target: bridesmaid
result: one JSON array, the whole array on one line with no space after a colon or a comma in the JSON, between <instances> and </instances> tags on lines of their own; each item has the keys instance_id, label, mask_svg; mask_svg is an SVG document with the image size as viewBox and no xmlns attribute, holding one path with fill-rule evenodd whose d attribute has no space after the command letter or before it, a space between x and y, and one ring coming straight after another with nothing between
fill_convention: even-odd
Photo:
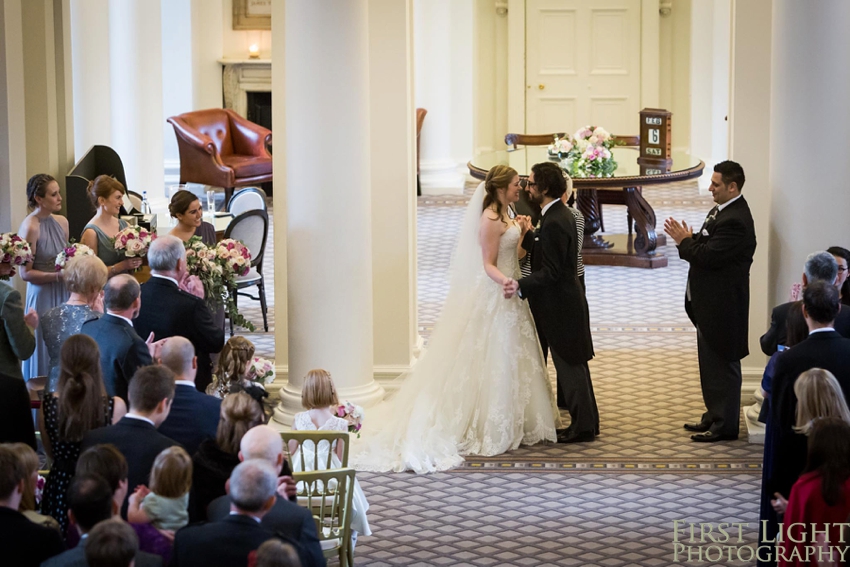
<instances>
[{"instance_id":1,"label":"bridesmaid","mask_svg":"<svg viewBox=\"0 0 850 567\"><path fill-rule=\"evenodd\" d=\"M34 254L34 261L20 268L20 276L27 284L25 313L32 309L41 315L69 299L63 280L63 273L55 269L56 256L63 250L69 238L69 228L67 219L57 213L61 210L62 198L57 180L47 174L36 174L27 182L27 193L28 205L32 212L24 219L18 232L21 237L28 241ZM49 368L49 356L45 346L42 329L39 327L35 329L36 348L34 354L22 364L22 373L26 380L39 376L45 376Z\"/></svg>"},{"instance_id":2,"label":"bridesmaid","mask_svg":"<svg viewBox=\"0 0 850 567\"><path fill-rule=\"evenodd\" d=\"M90 182L88 188L89 198L97 209L97 213L84 228L81 238L81 243L90 247L109 269L109 277L125 272L129 272L139 267L143 261L139 258L125 258L124 253L114 250L113 240L117 234L128 226L127 222L118 218L119 216L125 190L122 184L111 176L105 175L100 175Z\"/></svg>"},{"instance_id":3,"label":"bridesmaid","mask_svg":"<svg viewBox=\"0 0 850 567\"><path fill-rule=\"evenodd\" d=\"M207 222L203 221L203 211L200 200L192 192L185 190L179 190L172 197L169 207L170 216L177 220L177 225L168 233L181 239L184 243L194 236L200 236L204 244L208 246L216 246L216 235L214 226Z\"/></svg>"}]
</instances>

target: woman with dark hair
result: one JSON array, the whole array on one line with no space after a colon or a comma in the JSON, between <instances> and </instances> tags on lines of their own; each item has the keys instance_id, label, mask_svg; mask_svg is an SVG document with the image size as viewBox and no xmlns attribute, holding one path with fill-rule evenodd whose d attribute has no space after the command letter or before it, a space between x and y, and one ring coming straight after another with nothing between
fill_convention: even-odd
<instances>
[{"instance_id":1,"label":"woman with dark hair","mask_svg":"<svg viewBox=\"0 0 850 567\"><path fill-rule=\"evenodd\" d=\"M101 373L99 348L93 338L79 334L68 337L61 349L59 379L56 393L45 396L39 416L39 424L45 451L53 461L44 491L42 510L59 521L64 534L68 527L67 510L65 495L74 473L84 435L91 430L115 423L127 413L126 405L120 397L108 398Z\"/></svg>"},{"instance_id":2,"label":"woman with dark hair","mask_svg":"<svg viewBox=\"0 0 850 567\"><path fill-rule=\"evenodd\" d=\"M186 242L194 236L200 236L204 244L211 246L216 245L216 235L214 226L207 222L203 221L203 210L200 199L188 190L178 190L172 197L169 207L170 217L177 219L177 225L168 233Z\"/></svg>"},{"instance_id":3,"label":"woman with dark hair","mask_svg":"<svg viewBox=\"0 0 850 567\"><path fill-rule=\"evenodd\" d=\"M850 305L850 279L848 279L848 266L850 266L850 250L838 246L834 246L827 249L827 252L834 256L838 264L838 272L836 285L839 289L841 303L845 305Z\"/></svg>"},{"instance_id":4,"label":"woman with dark hair","mask_svg":"<svg viewBox=\"0 0 850 567\"><path fill-rule=\"evenodd\" d=\"M846 522L850 511L850 424L837 417L815 419L808 441L808 456L805 471L795 483L792 488L783 522L787 530L782 540L783 554L779 554L779 566L789 566L818 565L807 551L825 542L813 539L814 534L826 535L826 544L832 549L832 555L836 559L840 556L837 547L844 544L842 525Z\"/></svg>"},{"instance_id":5,"label":"woman with dark hair","mask_svg":"<svg viewBox=\"0 0 850 567\"><path fill-rule=\"evenodd\" d=\"M28 283L24 310L25 314L32 309L38 314L42 314L66 301L68 297L63 281L63 272L55 269L57 255L63 250L69 238L69 228L67 219L58 214L62 206L62 197L58 183L52 176L45 174L37 174L30 178L26 187L28 206L31 212L21 224L18 234L30 244L34 257L33 261L20 269L20 278ZM43 332L38 326L35 330L36 345L34 354L22 363L22 372L25 379L46 375L49 368L49 357L44 344Z\"/></svg>"},{"instance_id":6,"label":"woman with dark hair","mask_svg":"<svg viewBox=\"0 0 850 567\"><path fill-rule=\"evenodd\" d=\"M120 273L132 271L141 266L142 260L138 258L125 258L125 253L114 250L114 237L129 225L126 221L119 219L125 189L123 185L113 177L106 175L100 175L88 183L87 192L92 203L97 210L95 215L84 228L81 238L81 243L90 247L109 269L109 276L111 277Z\"/></svg>"}]
</instances>

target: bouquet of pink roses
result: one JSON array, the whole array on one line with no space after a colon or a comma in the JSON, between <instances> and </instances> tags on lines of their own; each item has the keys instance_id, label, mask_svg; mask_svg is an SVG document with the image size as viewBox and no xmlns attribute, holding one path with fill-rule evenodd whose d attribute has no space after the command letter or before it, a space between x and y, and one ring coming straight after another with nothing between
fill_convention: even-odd
<instances>
[{"instance_id":1,"label":"bouquet of pink roses","mask_svg":"<svg viewBox=\"0 0 850 567\"><path fill-rule=\"evenodd\" d=\"M63 269L68 261L73 257L85 255L94 255L94 251L89 247L81 243L68 243L64 249L57 255L55 262L55 267L56 271Z\"/></svg>"},{"instance_id":2,"label":"bouquet of pink roses","mask_svg":"<svg viewBox=\"0 0 850 567\"><path fill-rule=\"evenodd\" d=\"M224 239L216 246L216 254L218 262L226 272L231 272L237 276L243 276L247 274L250 269L251 263L251 256L250 252L246 246L240 242L232 239Z\"/></svg>"},{"instance_id":3,"label":"bouquet of pink roses","mask_svg":"<svg viewBox=\"0 0 850 567\"><path fill-rule=\"evenodd\" d=\"M248 369L247 377L251 380L260 384L265 385L270 384L274 379L274 366L271 361L258 357L254 357Z\"/></svg>"},{"instance_id":4,"label":"bouquet of pink roses","mask_svg":"<svg viewBox=\"0 0 850 567\"><path fill-rule=\"evenodd\" d=\"M356 434L357 438L360 438L360 431L362 427L362 423L365 417L364 411L362 407L347 401L345 401L337 407L336 412L337 416L344 419L348 422L348 431L352 434Z\"/></svg>"},{"instance_id":5,"label":"bouquet of pink roses","mask_svg":"<svg viewBox=\"0 0 850 567\"><path fill-rule=\"evenodd\" d=\"M12 233L0 234L0 263L10 263L15 266L19 266L24 265L32 261L33 257L30 245L27 241L16 234Z\"/></svg>"},{"instance_id":6,"label":"bouquet of pink roses","mask_svg":"<svg viewBox=\"0 0 850 567\"><path fill-rule=\"evenodd\" d=\"M113 246L116 251L124 251L126 257L142 257L146 256L149 246L156 236L144 228L137 226L129 226L116 234Z\"/></svg>"}]
</instances>

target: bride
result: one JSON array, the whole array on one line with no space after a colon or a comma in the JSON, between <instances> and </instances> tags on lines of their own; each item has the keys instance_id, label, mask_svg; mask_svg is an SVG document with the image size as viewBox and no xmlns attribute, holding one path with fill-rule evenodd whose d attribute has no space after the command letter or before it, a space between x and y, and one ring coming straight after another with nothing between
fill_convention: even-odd
<instances>
[{"instance_id":1,"label":"bride","mask_svg":"<svg viewBox=\"0 0 850 567\"><path fill-rule=\"evenodd\" d=\"M434 472L458 466L466 455L494 456L516 448L521 444L533 444L545 440L555 442L559 416L528 304L517 297L504 299L503 284L508 278L520 278L519 259L526 252L518 245L531 224L527 217L510 220L507 208L519 198L519 175L508 166L494 166L476 190L468 206L451 265L450 286L441 316L430 339L429 347L394 398L371 410L363 439L353 441L351 463L357 470Z\"/></svg>"}]
</instances>

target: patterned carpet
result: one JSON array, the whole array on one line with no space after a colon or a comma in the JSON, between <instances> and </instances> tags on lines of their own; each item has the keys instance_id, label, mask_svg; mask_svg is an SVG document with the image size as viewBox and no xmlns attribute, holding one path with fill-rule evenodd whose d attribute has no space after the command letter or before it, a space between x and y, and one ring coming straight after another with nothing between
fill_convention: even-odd
<instances>
[{"instance_id":1,"label":"patterned carpet","mask_svg":"<svg viewBox=\"0 0 850 567\"><path fill-rule=\"evenodd\" d=\"M695 333L682 307L687 265L679 259L674 246L665 247L670 266L658 270L589 266L586 277L596 358L589 364L601 414L601 436L593 443L526 447L495 458L471 458L456 471L426 476L407 474L357 474L371 505L369 517L374 536L358 538L356 564L374 566L489 565L642 565L748 565L756 532L762 446L748 444L743 427L740 441L708 445L692 443L681 425L698 419L703 410L696 363ZM419 329L426 341L438 317L446 291L446 272L466 197L419 197L418 209ZM690 555L674 556L673 519L694 522L749 522L731 553L695 543ZM695 182L644 189L660 220L672 216L698 226L711 206L710 197L699 196ZM626 233L625 208L605 206L605 227L612 233ZM248 334L262 356L274 357L273 333ZM258 302L241 302L244 314L258 325L261 321ZM268 289L273 287L271 266L266 266ZM270 311L270 331L273 327L273 302Z\"/></svg>"}]
</instances>

